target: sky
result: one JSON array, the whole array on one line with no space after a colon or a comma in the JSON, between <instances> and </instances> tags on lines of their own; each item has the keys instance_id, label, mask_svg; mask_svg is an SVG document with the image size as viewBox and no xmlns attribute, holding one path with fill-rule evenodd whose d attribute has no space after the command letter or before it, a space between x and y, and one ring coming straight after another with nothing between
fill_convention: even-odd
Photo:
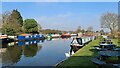
<instances>
[{"instance_id":1,"label":"sky","mask_svg":"<svg viewBox=\"0 0 120 68\"><path fill-rule=\"evenodd\" d=\"M2 2L2 12L11 11L14 9L17 9L21 14L23 18L23 19L32 18L33 18L41 25L43 29L50 29L67 30L67 31L70 30L74 31L76 30L78 26L80 26L84 29L86 29L90 26L91 26L95 29L93 30L99 30L100 28L100 19L101 15L105 14L107 12L117 13L118 11L118 3L116 2Z\"/></svg>"},{"instance_id":2,"label":"sky","mask_svg":"<svg viewBox=\"0 0 120 68\"><path fill-rule=\"evenodd\" d=\"M119 0L0 0L3 2L119 2Z\"/></svg>"}]
</instances>

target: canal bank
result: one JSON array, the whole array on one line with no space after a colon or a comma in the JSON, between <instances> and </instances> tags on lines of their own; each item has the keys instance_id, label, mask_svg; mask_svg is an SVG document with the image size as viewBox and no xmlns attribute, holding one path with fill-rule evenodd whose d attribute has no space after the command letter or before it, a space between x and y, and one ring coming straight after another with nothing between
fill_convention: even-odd
<instances>
[{"instance_id":1,"label":"canal bank","mask_svg":"<svg viewBox=\"0 0 120 68\"><path fill-rule=\"evenodd\" d=\"M94 49L94 46L98 46L100 39L100 38L97 39L91 42L82 48L78 50L75 54L68 58L63 61L56 66L58 68L72 68L70 67L75 68L73 67L80 68L87 68L87 67L91 68L95 68L98 66L94 64L89 60L92 58L98 55L98 53L97 55L98 51ZM113 43L117 45L118 40L117 39L113 39L114 42ZM117 46L120 47L120 45Z\"/></svg>"},{"instance_id":2,"label":"canal bank","mask_svg":"<svg viewBox=\"0 0 120 68\"><path fill-rule=\"evenodd\" d=\"M74 66L83 67L87 67L96 68L96 64L95 66L89 59L97 55L97 51L96 50L95 51L93 47L97 45L98 45L99 41L99 39L95 39L97 40L94 40L82 48L78 50L75 54L68 58L64 61L57 65L56 67L65 68L69 67L70 66Z\"/></svg>"}]
</instances>

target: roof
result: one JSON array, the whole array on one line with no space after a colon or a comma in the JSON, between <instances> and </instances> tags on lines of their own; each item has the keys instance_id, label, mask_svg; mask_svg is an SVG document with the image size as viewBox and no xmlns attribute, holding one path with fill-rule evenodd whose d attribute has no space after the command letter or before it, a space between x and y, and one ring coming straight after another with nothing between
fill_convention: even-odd
<instances>
[{"instance_id":1,"label":"roof","mask_svg":"<svg viewBox=\"0 0 120 68\"><path fill-rule=\"evenodd\" d=\"M19 36L28 36L32 34L30 34L22 34Z\"/></svg>"}]
</instances>

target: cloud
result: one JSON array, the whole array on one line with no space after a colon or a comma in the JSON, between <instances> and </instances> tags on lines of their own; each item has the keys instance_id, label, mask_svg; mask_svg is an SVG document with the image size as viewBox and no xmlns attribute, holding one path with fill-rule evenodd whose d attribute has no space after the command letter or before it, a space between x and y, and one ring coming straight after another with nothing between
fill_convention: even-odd
<instances>
[{"instance_id":1,"label":"cloud","mask_svg":"<svg viewBox=\"0 0 120 68\"><path fill-rule=\"evenodd\" d=\"M39 25L40 23L42 27L46 29L47 28L52 29L56 29L65 30L63 29L67 30L71 30L72 28L71 29L71 25L73 22L75 20L70 20L72 16L75 16L71 14L59 14L55 16L42 16L38 18L36 18L39 23ZM71 23L71 24L70 24L70 23Z\"/></svg>"},{"instance_id":2,"label":"cloud","mask_svg":"<svg viewBox=\"0 0 120 68\"><path fill-rule=\"evenodd\" d=\"M42 16L38 18L35 18L42 27L44 29L52 29L67 30L71 30L75 31L76 30L78 26L80 26L85 29L87 29L87 27L92 26L93 26L93 28L97 29L95 30L99 29L99 24L100 26L98 16L94 16L91 18L87 16L77 14L73 14L69 13L67 14L60 14L53 16Z\"/></svg>"}]
</instances>

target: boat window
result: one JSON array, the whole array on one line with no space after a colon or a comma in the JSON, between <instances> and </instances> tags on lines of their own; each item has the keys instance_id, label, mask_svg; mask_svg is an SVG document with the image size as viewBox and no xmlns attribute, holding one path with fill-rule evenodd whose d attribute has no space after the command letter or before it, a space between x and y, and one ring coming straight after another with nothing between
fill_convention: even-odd
<instances>
[{"instance_id":1,"label":"boat window","mask_svg":"<svg viewBox=\"0 0 120 68\"><path fill-rule=\"evenodd\" d=\"M76 39L72 39L74 40L70 43L77 44L78 43Z\"/></svg>"},{"instance_id":2,"label":"boat window","mask_svg":"<svg viewBox=\"0 0 120 68\"><path fill-rule=\"evenodd\" d=\"M80 44L82 44L82 40L81 42L82 39L81 38L77 38L77 42Z\"/></svg>"}]
</instances>

